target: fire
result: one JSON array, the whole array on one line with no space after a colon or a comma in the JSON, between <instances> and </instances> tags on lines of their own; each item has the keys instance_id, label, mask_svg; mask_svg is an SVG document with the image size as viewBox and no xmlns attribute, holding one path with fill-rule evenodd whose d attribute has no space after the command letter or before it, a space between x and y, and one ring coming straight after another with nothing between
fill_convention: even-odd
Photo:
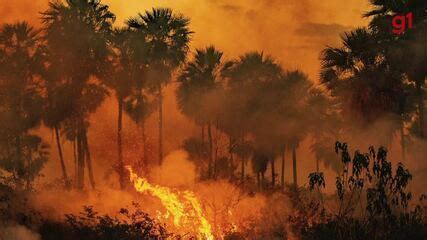
<instances>
[{"instance_id":1,"label":"fire","mask_svg":"<svg viewBox=\"0 0 427 240\"><path fill-rule=\"evenodd\" d=\"M148 193L160 199L161 202L167 211L165 215L166 219L172 213L174 225L178 228L190 223L193 218L199 223L198 232L202 238L209 240L214 240L210 224L207 220L204 215L199 201L193 192L189 191L180 192L176 190L176 193L169 188L150 184L145 178L140 177L134 172L132 168L128 166L127 168L130 174L130 180L134 185L137 192L142 193Z\"/></svg>"}]
</instances>

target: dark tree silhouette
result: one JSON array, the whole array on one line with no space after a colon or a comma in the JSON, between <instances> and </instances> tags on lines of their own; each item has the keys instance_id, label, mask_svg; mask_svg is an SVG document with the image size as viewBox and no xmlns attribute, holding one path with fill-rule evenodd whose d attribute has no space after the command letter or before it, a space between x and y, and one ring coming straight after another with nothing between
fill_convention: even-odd
<instances>
[{"instance_id":1,"label":"dark tree silhouette","mask_svg":"<svg viewBox=\"0 0 427 240\"><path fill-rule=\"evenodd\" d=\"M128 26L135 30L145 33L149 45L148 54L148 72L147 79L150 83L149 86L157 92L158 107L159 113L159 164L162 164L163 158L163 87L170 82L172 72L185 61L186 55L188 51L188 46L192 32L188 29L189 19L180 14L174 14L172 10L167 8L153 8L152 11L147 11L143 14L138 14L140 15L127 21Z\"/></svg>"},{"instance_id":2,"label":"dark tree silhouette","mask_svg":"<svg viewBox=\"0 0 427 240\"><path fill-rule=\"evenodd\" d=\"M410 120L413 109L413 103L410 96L413 90L410 84L406 83L404 77L400 71L396 70L385 54L381 50L377 35L373 32L364 28L360 28L353 31L345 33L342 37L343 47L339 48L333 48L329 47L324 50L322 54L322 64L321 81L331 91L333 96L338 98L343 115L344 121L353 121L362 125L349 125L350 128L355 126L363 128L380 117L389 116L397 123L388 132L382 141L383 143L387 143L395 131L400 130L402 141L402 152L405 151L404 147L403 122Z\"/></svg>"},{"instance_id":3,"label":"dark tree silhouette","mask_svg":"<svg viewBox=\"0 0 427 240\"><path fill-rule=\"evenodd\" d=\"M43 81L41 74L43 68L44 56L43 46L41 45L39 32L25 22L21 22L14 24L5 24L1 26L0 31L0 168L11 173L18 189L25 183L27 189L31 189L31 183L38 175L43 165L47 161L48 155L48 147L38 136L30 134L29 131L41 124L44 101L43 96Z\"/></svg>"},{"instance_id":4,"label":"dark tree silhouette","mask_svg":"<svg viewBox=\"0 0 427 240\"><path fill-rule=\"evenodd\" d=\"M220 70L222 66L221 59L223 54L212 46L205 49L197 49L193 60L186 65L182 73L178 78L180 84L177 90L177 96L178 106L185 115L194 120L197 124L203 128L207 124L208 132L209 155L208 172L208 176L211 177L215 176L213 164L213 150L212 127L213 123L218 117L217 109L215 105L217 101L217 96L222 87L219 78Z\"/></svg>"},{"instance_id":5,"label":"dark tree silhouette","mask_svg":"<svg viewBox=\"0 0 427 240\"><path fill-rule=\"evenodd\" d=\"M427 46L427 14L424 12L427 7L427 2L422 0L401 0L391 1L371 0L374 9L363 15L366 17L372 17L369 26L371 30L375 33L379 43L378 48L383 52L391 67L404 73L409 80L415 83L418 109L418 136L425 137L426 131L424 111L425 107L425 82L427 74L427 55L425 50ZM409 28L401 34L397 35L392 32L392 18L397 15L405 15L412 12L412 20L413 28Z\"/></svg>"},{"instance_id":6,"label":"dark tree silhouette","mask_svg":"<svg viewBox=\"0 0 427 240\"><path fill-rule=\"evenodd\" d=\"M230 143L234 141L236 146L245 145L245 136L251 131L255 131L260 127L257 126L261 111L265 107L270 107L258 102L262 99L258 96L261 88L265 89L263 86L279 77L282 71L280 66L275 63L274 59L259 52L252 52L242 55L237 59L225 63L222 71L222 75L225 79L227 87L224 94L223 111L221 119L221 128L231 139ZM243 154L240 160L242 165L241 181L244 181L244 166L247 159L244 156L248 154ZM232 153L235 153L236 147L234 147ZM273 164L273 160L270 162Z\"/></svg>"},{"instance_id":7,"label":"dark tree silhouette","mask_svg":"<svg viewBox=\"0 0 427 240\"><path fill-rule=\"evenodd\" d=\"M90 113L94 112L102 102L107 92L101 81L92 77L100 77L108 64L107 57L109 53L107 43L107 38L116 17L109 11L108 6L101 4L99 0L69 0L65 2L49 2L49 8L43 14L43 20L46 31L45 36L49 52L52 71L58 73L59 81L67 93L70 115L67 119L68 130L72 130L67 135L75 138L77 149L77 174L76 184L79 189L84 188L84 171L86 163L92 188L95 188L87 134L89 124L87 120Z\"/></svg>"}]
</instances>

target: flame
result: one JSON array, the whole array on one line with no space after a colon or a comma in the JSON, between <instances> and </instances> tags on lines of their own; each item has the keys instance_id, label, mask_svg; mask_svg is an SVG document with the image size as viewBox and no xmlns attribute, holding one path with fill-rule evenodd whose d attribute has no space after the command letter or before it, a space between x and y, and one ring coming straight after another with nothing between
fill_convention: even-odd
<instances>
[{"instance_id":1,"label":"flame","mask_svg":"<svg viewBox=\"0 0 427 240\"><path fill-rule=\"evenodd\" d=\"M231 210L228 210L228 214L231 220L231 232L233 232L233 233L238 231L238 227L236 223L232 220L233 218L233 214Z\"/></svg>"},{"instance_id":2,"label":"flame","mask_svg":"<svg viewBox=\"0 0 427 240\"><path fill-rule=\"evenodd\" d=\"M198 230L201 237L208 240L214 240L210 224L207 220L204 215L199 201L193 192L187 191L174 193L170 188L150 184L145 178L140 177L134 172L132 168L128 166L127 168L130 174L130 180L133 184L137 192L142 193L148 193L160 199L161 202L168 212L164 215L167 219L170 213L171 215L172 213L174 225L179 228L188 223L193 219L197 219L199 225ZM180 197L186 201L184 202L180 201Z\"/></svg>"}]
</instances>

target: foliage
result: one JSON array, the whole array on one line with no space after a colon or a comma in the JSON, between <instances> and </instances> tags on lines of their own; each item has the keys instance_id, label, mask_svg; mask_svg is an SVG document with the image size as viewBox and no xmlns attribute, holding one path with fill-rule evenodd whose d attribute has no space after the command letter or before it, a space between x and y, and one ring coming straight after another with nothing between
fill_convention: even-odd
<instances>
[{"instance_id":1,"label":"foliage","mask_svg":"<svg viewBox=\"0 0 427 240\"><path fill-rule=\"evenodd\" d=\"M119 211L118 216L114 217L107 215L100 215L91 207L85 206L83 212L78 215L66 215L66 219L65 222L46 221L41 226L39 230L42 238L46 240L62 238L63 239L108 240L118 239L122 240L159 239L165 239L171 236L165 229L164 227L157 223L145 213L140 210L138 205L135 204L135 210L129 210L124 208Z\"/></svg>"},{"instance_id":2,"label":"foliage","mask_svg":"<svg viewBox=\"0 0 427 240\"><path fill-rule=\"evenodd\" d=\"M189 19L180 14L174 14L172 10L167 8L155 8L151 11L147 11L143 14L141 13L136 17L128 20L127 25L132 29L143 33L146 35L148 44L147 55L149 66L149 74L147 79L152 87L157 90L158 86L169 82L171 72L185 60L188 49L188 45L192 32L188 29Z\"/></svg>"},{"instance_id":3,"label":"foliage","mask_svg":"<svg viewBox=\"0 0 427 240\"><path fill-rule=\"evenodd\" d=\"M357 150L352 157L349 153L348 144L337 142L335 148L336 153L340 155L344 167L341 175L337 177L336 182L338 210L334 211L328 211L324 214L326 210L322 204L315 205L321 207L318 212L314 212L314 216L327 216L315 224L310 224L308 218L293 218L294 226L300 226L297 230L303 239L425 239L427 235L427 223L424 218L420 204L411 209L409 204L413 195L405 190L413 176L400 162L394 173L391 162L387 160L387 151L383 146L376 150L371 146L368 153L361 153ZM311 173L309 177L311 191L316 185L322 187L324 183L323 173ZM294 219L304 219L298 222ZM310 201L311 205L317 201Z\"/></svg>"},{"instance_id":4,"label":"foliage","mask_svg":"<svg viewBox=\"0 0 427 240\"><path fill-rule=\"evenodd\" d=\"M195 163L195 165L198 170L201 176L199 177L203 178L208 176L208 159L209 147L207 143L201 139L197 138L189 138L184 141L183 145L183 149L187 152L189 153L189 160Z\"/></svg>"},{"instance_id":5,"label":"foliage","mask_svg":"<svg viewBox=\"0 0 427 240\"><path fill-rule=\"evenodd\" d=\"M43 96L43 88L40 80L40 76L43 62L43 47L39 40L40 36L38 31L33 28L24 22L14 24L5 24L1 27L0 34L0 130L0 170L5 171L5 178L9 178L13 183L15 188L21 188L26 182L26 189L31 188L31 184L35 178L39 176L41 170L48 158L48 150L49 146L39 137L28 132L41 124L42 116L42 111L44 103Z\"/></svg>"},{"instance_id":6,"label":"foliage","mask_svg":"<svg viewBox=\"0 0 427 240\"><path fill-rule=\"evenodd\" d=\"M204 49L197 49L193 61L189 61L178 78L179 86L176 93L178 102L179 109L187 116L193 120L198 124L203 126L218 117L218 113L214 110L218 110L215 104L219 98L221 83L219 80L219 72L222 66L222 62L221 61L223 53L211 46Z\"/></svg>"}]
</instances>

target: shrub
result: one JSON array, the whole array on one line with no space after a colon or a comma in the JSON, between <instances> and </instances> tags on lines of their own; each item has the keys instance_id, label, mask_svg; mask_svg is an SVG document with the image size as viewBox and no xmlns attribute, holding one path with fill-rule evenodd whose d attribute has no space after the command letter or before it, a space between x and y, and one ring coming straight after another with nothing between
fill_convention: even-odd
<instances>
[{"instance_id":1,"label":"shrub","mask_svg":"<svg viewBox=\"0 0 427 240\"><path fill-rule=\"evenodd\" d=\"M304 217L292 216L291 221L294 231L303 239L344 239L348 240L377 239L401 239L422 240L427 239L427 225L424 213L425 209L419 205L411 208L410 203L413 195L405 190L412 178L410 172L400 162L394 172L391 163L387 159L387 150L383 146L376 150L370 146L368 153L362 153L357 150L351 158L347 143L336 142L335 152L340 155L343 166L343 171L336 179L336 193L335 197L338 204L338 209L327 211L323 205L323 198L321 193L319 199L312 198L308 200L309 204L304 209L311 209L310 214L306 212ZM309 177L311 193L316 189L318 194L326 183L322 173L311 173ZM424 202L425 196L420 197L420 204ZM297 201L303 201L300 197Z\"/></svg>"},{"instance_id":2,"label":"shrub","mask_svg":"<svg viewBox=\"0 0 427 240\"><path fill-rule=\"evenodd\" d=\"M133 211L123 208L119 211L118 216L114 217L107 215L100 215L91 207L85 206L83 212L78 215L66 215L66 220L63 222L48 221L44 222L39 231L43 240L55 240L59 239L66 240L73 240L77 239L82 240L141 240L148 239L152 240L159 239L165 239L172 236L166 230L163 226L157 223L145 213L140 210L138 205L134 204L135 208Z\"/></svg>"}]
</instances>

